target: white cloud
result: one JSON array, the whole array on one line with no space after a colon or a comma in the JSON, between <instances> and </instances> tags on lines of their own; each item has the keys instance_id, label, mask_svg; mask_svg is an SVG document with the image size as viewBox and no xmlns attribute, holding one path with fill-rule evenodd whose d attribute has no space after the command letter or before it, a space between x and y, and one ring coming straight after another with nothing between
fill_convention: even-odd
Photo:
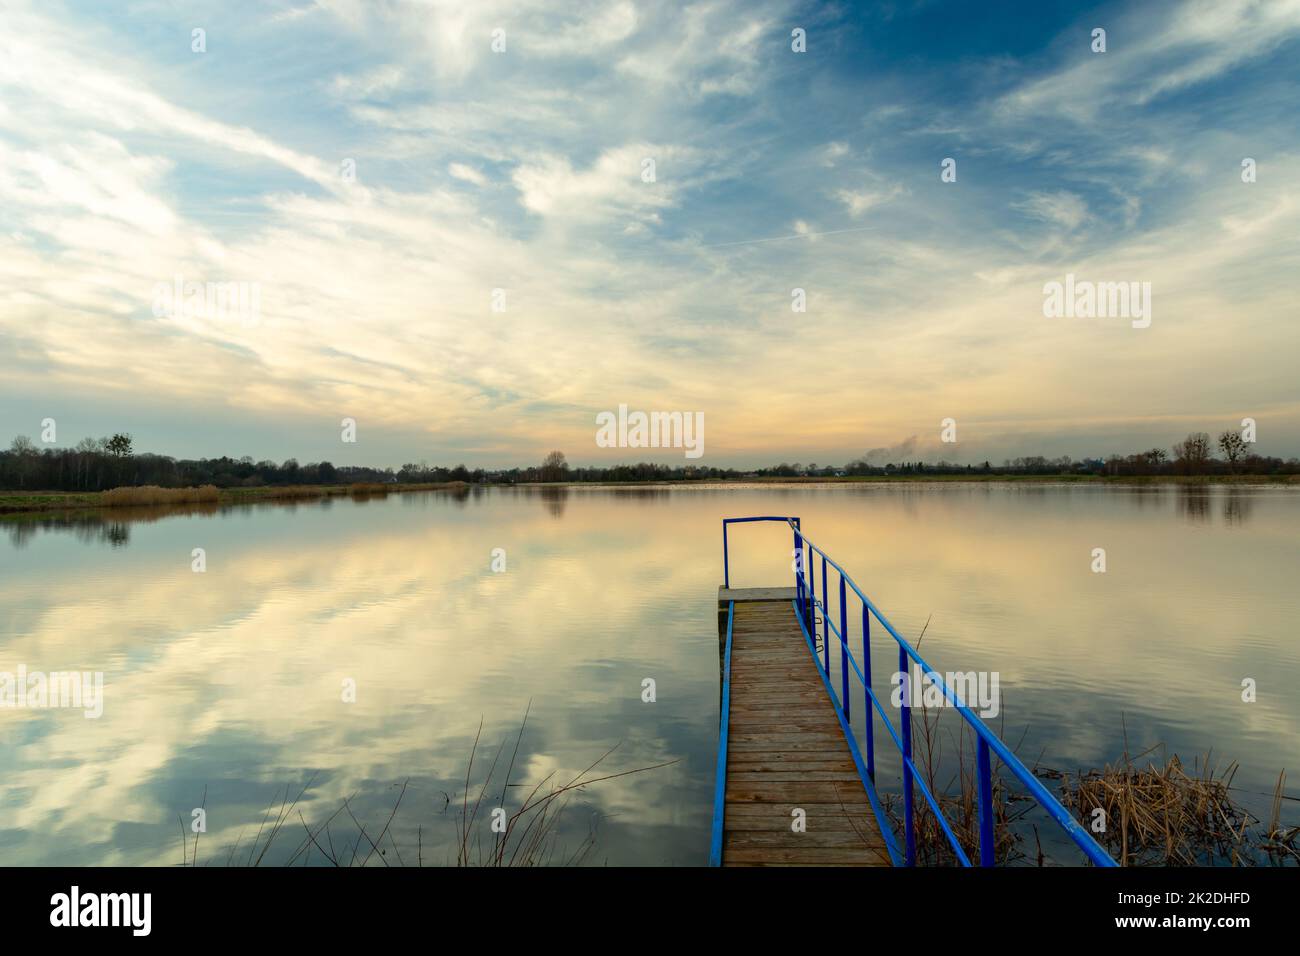
<instances>
[{"instance_id":1,"label":"white cloud","mask_svg":"<svg viewBox=\"0 0 1300 956\"><path fill-rule=\"evenodd\" d=\"M478 170L465 164L457 163L451 163L448 168L448 171L453 177L480 187L486 185L488 181L486 177Z\"/></svg>"},{"instance_id":2,"label":"white cloud","mask_svg":"<svg viewBox=\"0 0 1300 956\"><path fill-rule=\"evenodd\" d=\"M823 165L830 167L834 165L849 153L849 148L847 144L839 141L827 144L822 151L822 161Z\"/></svg>"},{"instance_id":3,"label":"white cloud","mask_svg":"<svg viewBox=\"0 0 1300 956\"><path fill-rule=\"evenodd\" d=\"M836 198L846 206L851 216L856 218L881 205L891 201L903 193L902 186L894 185L884 189L860 189L856 190L842 189L836 192Z\"/></svg>"},{"instance_id":4,"label":"white cloud","mask_svg":"<svg viewBox=\"0 0 1300 956\"><path fill-rule=\"evenodd\" d=\"M699 153L692 149L667 145L634 144L604 151L588 168L575 170L564 157L544 156L518 167L512 177L523 206L531 212L551 219L588 220L631 215L648 215L658 208L673 205L683 186L690 181ZM643 162L649 158L655 162L656 176L654 183L642 180Z\"/></svg>"},{"instance_id":5,"label":"white cloud","mask_svg":"<svg viewBox=\"0 0 1300 956\"><path fill-rule=\"evenodd\" d=\"M1067 66L1018 86L998 101L998 112L1004 115L1038 115L1065 116L1080 122L1090 122L1118 106L1141 106L1164 94L1175 92L1220 76L1249 59L1259 57L1300 34L1300 0L1190 0L1173 9L1137 6L1109 26L1109 49L1104 55L1090 52L1088 32L1079 30L1077 43L1065 48Z\"/></svg>"},{"instance_id":6,"label":"white cloud","mask_svg":"<svg viewBox=\"0 0 1300 956\"><path fill-rule=\"evenodd\" d=\"M1081 197L1068 191L1038 192L1021 201L1013 203L1012 207L1035 219L1069 230L1074 230L1088 220L1089 216L1087 205Z\"/></svg>"}]
</instances>

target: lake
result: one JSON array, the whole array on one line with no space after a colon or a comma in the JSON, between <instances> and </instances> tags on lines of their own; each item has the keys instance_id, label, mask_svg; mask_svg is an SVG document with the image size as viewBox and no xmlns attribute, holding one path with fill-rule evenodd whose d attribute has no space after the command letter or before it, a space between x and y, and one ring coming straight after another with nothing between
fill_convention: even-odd
<instances>
[{"instance_id":1,"label":"lake","mask_svg":"<svg viewBox=\"0 0 1300 956\"><path fill-rule=\"evenodd\" d=\"M247 863L268 807L302 795L262 862L285 863L307 839L307 830L335 817L306 861L371 855L370 864L455 863L470 751L469 805L504 743L473 830L478 854L491 844L491 809L516 810L534 785L565 784L604 755L592 777L663 765L573 790L538 861L698 866L707 862L720 701L716 593L722 577L721 517L798 514L809 537L838 560L906 637L926 632L920 650L937 670L998 671L1003 711L992 723L1026 763L1066 770L1095 767L1157 743L1183 756L1237 761L1241 801L1264 815L1279 769L1300 766L1300 588L1300 491L1280 488L943 483L884 484L627 488L555 487L412 493L373 498L36 519L26 515L0 522L0 670L103 672L103 715L90 720L75 708L0 708L0 860L7 864L177 864L193 855L195 807L205 811L199 863ZM732 586L791 585L789 529L750 524L731 531ZM887 690L892 644L879 644L876 691ZM524 711L529 711L508 787L502 787ZM882 764L881 789L897 788L895 767ZM1243 679L1257 681L1257 700L1242 701ZM1106 573L1094 573L1093 549L1105 548ZM384 851L373 852L358 823Z\"/></svg>"}]
</instances>

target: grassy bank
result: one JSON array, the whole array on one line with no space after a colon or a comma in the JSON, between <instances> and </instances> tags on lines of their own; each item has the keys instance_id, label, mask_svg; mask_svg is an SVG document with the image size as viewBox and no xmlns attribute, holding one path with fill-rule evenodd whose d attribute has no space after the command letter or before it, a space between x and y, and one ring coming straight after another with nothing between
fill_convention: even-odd
<instances>
[{"instance_id":1,"label":"grassy bank","mask_svg":"<svg viewBox=\"0 0 1300 956\"><path fill-rule=\"evenodd\" d=\"M80 493L52 492L0 492L0 513L45 512L200 503L215 504L255 503L260 501L307 500L344 495L369 496L416 491L439 490L453 490L467 486L462 482L393 484L365 483L345 485L311 485L271 486L219 489L211 485L194 488L163 488L155 486L123 487L102 492Z\"/></svg>"},{"instance_id":2,"label":"grassy bank","mask_svg":"<svg viewBox=\"0 0 1300 956\"><path fill-rule=\"evenodd\" d=\"M227 504L282 500L305 500L344 495L379 495L432 490L455 490L469 487L464 481L436 483L358 483L343 485L301 485L219 488L209 485L198 488L122 487L103 492L82 493L39 491L30 492L0 491L0 514L94 509L110 507L200 503ZM1300 485L1300 475L1182 476L1011 475L973 473L968 475L916 474L885 476L808 477L758 477L738 480L722 479L608 482L561 482L513 485L503 487L611 487L824 484L961 483L1168 485L1172 486L1245 485Z\"/></svg>"},{"instance_id":3,"label":"grassy bank","mask_svg":"<svg viewBox=\"0 0 1300 956\"><path fill-rule=\"evenodd\" d=\"M1245 485L1300 484L1300 475L1253 475L1131 476L1102 476L1090 474L1020 475L973 472L969 474L909 474L830 477L792 477L782 478L765 476L747 480L743 483L850 483L904 483L927 482L952 483L1037 483L1149 485Z\"/></svg>"}]
</instances>

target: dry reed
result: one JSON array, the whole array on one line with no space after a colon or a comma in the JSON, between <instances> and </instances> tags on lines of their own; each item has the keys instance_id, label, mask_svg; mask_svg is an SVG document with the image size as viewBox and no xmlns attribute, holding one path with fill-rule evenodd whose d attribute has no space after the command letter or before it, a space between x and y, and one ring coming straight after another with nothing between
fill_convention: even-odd
<instances>
[{"instance_id":1,"label":"dry reed","mask_svg":"<svg viewBox=\"0 0 1300 956\"><path fill-rule=\"evenodd\" d=\"M1093 835L1125 866L1160 865L1206 866L1224 862L1234 866L1256 864L1259 850L1275 858L1272 862L1300 862L1295 846L1297 828L1284 829L1279 822L1284 774L1280 776L1274 795L1274 817L1269 832L1261 834L1255 826L1261 821L1234 800L1231 790L1238 764L1233 761L1221 770L1212 762L1210 754L1194 759L1190 774L1177 754L1139 766L1129 754L1127 746L1119 763L1076 774L1060 774L1062 803L1090 828L1094 819L1101 821L1105 828ZM1157 745L1136 756L1137 761L1162 748ZM1048 770L1041 776L1057 776Z\"/></svg>"},{"instance_id":2,"label":"dry reed","mask_svg":"<svg viewBox=\"0 0 1300 956\"><path fill-rule=\"evenodd\" d=\"M219 499L219 491L214 485L205 485L200 487L176 488L165 488L157 486L143 486L119 487L100 493L99 504L110 507L196 503L216 503Z\"/></svg>"},{"instance_id":3,"label":"dry reed","mask_svg":"<svg viewBox=\"0 0 1300 956\"><path fill-rule=\"evenodd\" d=\"M355 495L387 495L391 489L391 485L380 483L359 483L352 483L348 488L348 493Z\"/></svg>"}]
</instances>

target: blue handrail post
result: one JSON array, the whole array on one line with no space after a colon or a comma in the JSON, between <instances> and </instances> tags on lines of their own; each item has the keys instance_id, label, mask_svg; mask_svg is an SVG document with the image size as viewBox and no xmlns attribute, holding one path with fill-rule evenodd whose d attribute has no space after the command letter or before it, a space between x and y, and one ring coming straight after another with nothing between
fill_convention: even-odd
<instances>
[{"instance_id":1,"label":"blue handrail post","mask_svg":"<svg viewBox=\"0 0 1300 956\"><path fill-rule=\"evenodd\" d=\"M726 770L727 766L729 737L730 682L735 601L728 601L726 638L722 678L723 683L720 704L719 747L715 778L714 811L711 836L709 867L721 866L724 830Z\"/></svg>"},{"instance_id":2,"label":"blue handrail post","mask_svg":"<svg viewBox=\"0 0 1300 956\"><path fill-rule=\"evenodd\" d=\"M724 565L724 587L729 588L729 565L728 542L727 530L728 522L724 519L723 525Z\"/></svg>"},{"instance_id":3,"label":"blue handrail post","mask_svg":"<svg viewBox=\"0 0 1300 956\"><path fill-rule=\"evenodd\" d=\"M901 687L902 692L901 715L900 719L903 748L903 780L906 839L906 865L910 867L915 865L916 859L913 798L913 775L911 767L912 751L912 732L909 699L911 689L907 655L905 649L900 646L899 655L899 670L902 682Z\"/></svg>"},{"instance_id":4,"label":"blue handrail post","mask_svg":"<svg viewBox=\"0 0 1300 956\"><path fill-rule=\"evenodd\" d=\"M988 744L983 738L978 738L977 768L979 792L980 840L980 866L985 867L992 867L996 865L996 836L994 826L990 752Z\"/></svg>"},{"instance_id":5,"label":"blue handrail post","mask_svg":"<svg viewBox=\"0 0 1300 956\"><path fill-rule=\"evenodd\" d=\"M794 559L794 569L797 606L802 608L803 583L801 574L803 559L802 538L797 528L794 528L794 548L792 552Z\"/></svg>"},{"instance_id":6,"label":"blue handrail post","mask_svg":"<svg viewBox=\"0 0 1300 956\"><path fill-rule=\"evenodd\" d=\"M829 641L830 629L828 621L828 615L829 609L827 597L827 581L828 577L826 556L823 554L822 567L822 596L821 603L823 619L823 635L825 664L824 665L824 672L829 675L830 654L829 649Z\"/></svg>"},{"instance_id":7,"label":"blue handrail post","mask_svg":"<svg viewBox=\"0 0 1300 956\"><path fill-rule=\"evenodd\" d=\"M871 683L870 630L870 611L864 602L862 608L863 662L862 669L864 678L864 709L866 726L867 764L868 775L874 784L874 713L870 705Z\"/></svg>"},{"instance_id":8,"label":"blue handrail post","mask_svg":"<svg viewBox=\"0 0 1300 956\"><path fill-rule=\"evenodd\" d=\"M815 628L816 576L812 553L810 548L809 555L809 562L806 570L809 576L808 593L808 629L813 635L815 640L816 633Z\"/></svg>"},{"instance_id":9,"label":"blue handrail post","mask_svg":"<svg viewBox=\"0 0 1300 956\"><path fill-rule=\"evenodd\" d=\"M848 650L846 587L844 577L841 573L839 584L841 658L842 686L842 694L844 714L846 723L851 722L851 717Z\"/></svg>"}]
</instances>

